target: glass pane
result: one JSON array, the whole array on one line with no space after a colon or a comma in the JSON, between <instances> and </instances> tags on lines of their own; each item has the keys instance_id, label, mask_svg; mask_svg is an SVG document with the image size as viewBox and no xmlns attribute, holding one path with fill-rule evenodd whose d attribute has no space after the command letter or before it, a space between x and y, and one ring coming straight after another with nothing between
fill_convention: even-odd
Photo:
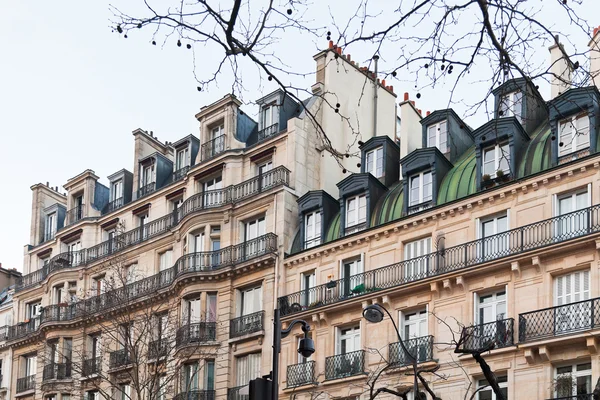
<instances>
[{"instance_id":1,"label":"glass pane","mask_svg":"<svg viewBox=\"0 0 600 400\"><path fill-rule=\"evenodd\" d=\"M491 175L495 174L495 148L490 148L492 149L488 149L484 150L483 161L484 159L483 170L483 175L487 174L491 176Z\"/></svg>"},{"instance_id":2,"label":"glass pane","mask_svg":"<svg viewBox=\"0 0 600 400\"><path fill-rule=\"evenodd\" d=\"M510 172L510 157L509 146L510 145L506 144L500 147L499 152L499 165L498 169L503 171L506 173Z\"/></svg>"}]
</instances>

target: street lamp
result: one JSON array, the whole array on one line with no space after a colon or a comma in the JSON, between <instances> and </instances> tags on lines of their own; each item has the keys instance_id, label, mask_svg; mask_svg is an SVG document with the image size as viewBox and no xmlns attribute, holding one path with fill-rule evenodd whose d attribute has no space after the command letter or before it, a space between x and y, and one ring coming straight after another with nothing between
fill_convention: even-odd
<instances>
[{"instance_id":1,"label":"street lamp","mask_svg":"<svg viewBox=\"0 0 600 400\"><path fill-rule=\"evenodd\" d=\"M418 389L418 385L417 368L418 360L415 351L415 355L412 355L405 346L397 326L392 316L388 310L384 307L378 304L373 304L368 306L363 309L363 317L369 322L374 323L378 323L384 320L385 313L389 316L395 330L397 334L400 345L403 351L408 358L412 360L412 363L414 375L414 389L415 398L418 398L419 393Z\"/></svg>"}]
</instances>

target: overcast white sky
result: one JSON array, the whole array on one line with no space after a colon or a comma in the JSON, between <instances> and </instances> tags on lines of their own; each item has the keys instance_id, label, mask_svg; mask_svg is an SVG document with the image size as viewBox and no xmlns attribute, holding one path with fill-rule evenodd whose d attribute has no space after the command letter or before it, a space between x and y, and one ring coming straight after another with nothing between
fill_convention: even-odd
<instances>
[{"instance_id":1,"label":"overcast white sky","mask_svg":"<svg viewBox=\"0 0 600 400\"><path fill-rule=\"evenodd\" d=\"M0 0L0 261L3 267L22 269L23 246L29 243L31 200L30 186L39 182L61 187L70 178L88 168L94 170L105 185L108 175L122 168L133 169L133 139L131 132L138 127L154 131L161 141L174 141L190 133L197 134L197 124L193 116L201 107L221 97L229 91L231 82L224 78L218 87L206 92L198 92L192 71L191 52L172 45L163 47L149 45L147 38L131 37L125 40L112 33L109 24L108 2L72 0L50 1L18 1ZM312 55L317 51L313 40L300 41L297 37L281 49L279 56L300 70L308 71L313 69ZM423 97L418 106L424 110L445 109L447 100L439 89L435 92L422 91ZM246 100L256 99L274 88L268 86L260 90L249 81ZM415 92L413 85L396 83L394 87L399 96L405 91ZM596 1L589 0L589 15L599 15L600 7ZM330 12L318 0L314 6L327 19ZM543 47L535 57L546 60L548 53ZM367 59L370 55L353 53L353 59ZM328 0L334 6L347 4L342 0ZM314 77L308 77L305 86L309 89ZM323 49L327 44L324 37L319 43ZM246 107L247 112L254 115L255 109ZM465 89L465 98L469 96L470 87Z\"/></svg>"}]
</instances>

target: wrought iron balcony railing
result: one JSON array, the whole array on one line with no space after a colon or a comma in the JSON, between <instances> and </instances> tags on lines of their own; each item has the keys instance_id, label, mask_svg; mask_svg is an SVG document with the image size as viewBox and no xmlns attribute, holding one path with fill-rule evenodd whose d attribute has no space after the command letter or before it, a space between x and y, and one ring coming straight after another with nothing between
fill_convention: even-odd
<instances>
[{"instance_id":1,"label":"wrought iron balcony railing","mask_svg":"<svg viewBox=\"0 0 600 400\"><path fill-rule=\"evenodd\" d=\"M278 123L275 123L258 131L258 141L261 141L273 136L279 132L279 130Z\"/></svg>"},{"instance_id":2,"label":"wrought iron balcony railing","mask_svg":"<svg viewBox=\"0 0 600 400\"><path fill-rule=\"evenodd\" d=\"M98 357L92 358L85 358L83 359L81 375L84 377L87 377L101 373L102 361L102 357Z\"/></svg>"},{"instance_id":3,"label":"wrought iron balcony railing","mask_svg":"<svg viewBox=\"0 0 600 400\"><path fill-rule=\"evenodd\" d=\"M278 305L283 316L347 300L364 294L398 286L474 266L488 262L557 244L600 232L600 205L595 205L584 209L527 225L502 233L444 249L419 257L399 262L349 277L336 280L279 298Z\"/></svg>"},{"instance_id":4,"label":"wrought iron balcony railing","mask_svg":"<svg viewBox=\"0 0 600 400\"><path fill-rule=\"evenodd\" d=\"M174 400L216 400L216 390L188 390L188 391L175 395Z\"/></svg>"},{"instance_id":5,"label":"wrought iron balcony railing","mask_svg":"<svg viewBox=\"0 0 600 400\"><path fill-rule=\"evenodd\" d=\"M179 328L176 333L176 347L196 343L202 343L214 341L216 340L216 322L200 322L198 323L190 323Z\"/></svg>"},{"instance_id":6,"label":"wrought iron balcony railing","mask_svg":"<svg viewBox=\"0 0 600 400\"><path fill-rule=\"evenodd\" d=\"M365 359L365 350L359 350L353 352L327 357L325 361L325 380L341 379L342 378L358 375L364 373Z\"/></svg>"},{"instance_id":7,"label":"wrought iron balcony railing","mask_svg":"<svg viewBox=\"0 0 600 400\"><path fill-rule=\"evenodd\" d=\"M405 346L410 355L417 358L417 362L420 363L428 362L433 360L433 336L429 335L430 336L424 336L403 341ZM413 360L409 355L404 352L400 343L399 342L389 343L389 364L398 367L404 366L412 364Z\"/></svg>"},{"instance_id":8,"label":"wrought iron balcony railing","mask_svg":"<svg viewBox=\"0 0 600 400\"><path fill-rule=\"evenodd\" d=\"M348 235L365 230L366 228L367 230L367 222L363 222L361 223L346 227L344 231L345 235Z\"/></svg>"},{"instance_id":9,"label":"wrought iron balcony railing","mask_svg":"<svg viewBox=\"0 0 600 400\"><path fill-rule=\"evenodd\" d=\"M85 206L82 204L71 209L66 212L65 225L71 225L77 222L85 217Z\"/></svg>"},{"instance_id":10,"label":"wrought iron balcony railing","mask_svg":"<svg viewBox=\"0 0 600 400\"><path fill-rule=\"evenodd\" d=\"M243 395L239 393L242 389L247 387L249 385L242 385L244 386L240 386L232 388L228 388L227 395L227 400L249 400L249 395Z\"/></svg>"},{"instance_id":11,"label":"wrought iron balcony railing","mask_svg":"<svg viewBox=\"0 0 600 400\"><path fill-rule=\"evenodd\" d=\"M430 200L425 202L411 206L408 206L407 210L407 214L409 215L414 214L418 212L426 210L433 207L433 201Z\"/></svg>"},{"instance_id":12,"label":"wrought iron balcony railing","mask_svg":"<svg viewBox=\"0 0 600 400\"><path fill-rule=\"evenodd\" d=\"M600 298L596 298L567 304L519 314L519 342L526 342L564 335L600 327Z\"/></svg>"},{"instance_id":13,"label":"wrought iron balcony railing","mask_svg":"<svg viewBox=\"0 0 600 400\"><path fill-rule=\"evenodd\" d=\"M509 347L514 345L514 319L510 318L506 319L500 319L489 323L479 324L463 328L461 338L462 348L467 350L494 349Z\"/></svg>"},{"instance_id":14,"label":"wrought iron balcony railing","mask_svg":"<svg viewBox=\"0 0 600 400\"><path fill-rule=\"evenodd\" d=\"M205 161L216 156L221 153L225 151L225 135L221 135L201 145L201 160Z\"/></svg>"},{"instance_id":15,"label":"wrought iron balcony railing","mask_svg":"<svg viewBox=\"0 0 600 400\"><path fill-rule=\"evenodd\" d=\"M61 253L49 260L48 264L40 269L17 279L14 291L21 291L42 281L52 272L66 268L73 268L100 260L169 231L187 216L206 209L222 206L226 204L233 204L275 187L289 184L290 171L286 168L281 166L236 185L228 186L227 188L199 193L188 198L183 203L177 210L145 224L100 243L92 247L75 252ZM250 247L247 256L254 250Z\"/></svg>"},{"instance_id":16,"label":"wrought iron balcony railing","mask_svg":"<svg viewBox=\"0 0 600 400\"><path fill-rule=\"evenodd\" d=\"M163 338L150 342L148 346L148 359L154 360L161 359L167 357L169 350L169 342L167 338Z\"/></svg>"},{"instance_id":17,"label":"wrought iron balcony railing","mask_svg":"<svg viewBox=\"0 0 600 400\"><path fill-rule=\"evenodd\" d=\"M151 182L141 186L136 192L136 199L142 198L143 197L155 191L156 191L156 182Z\"/></svg>"},{"instance_id":18,"label":"wrought iron balcony railing","mask_svg":"<svg viewBox=\"0 0 600 400\"><path fill-rule=\"evenodd\" d=\"M104 214L109 213L118 209L124 206L124 197L119 197L109 202L106 207L105 210Z\"/></svg>"},{"instance_id":19,"label":"wrought iron balcony railing","mask_svg":"<svg viewBox=\"0 0 600 400\"><path fill-rule=\"evenodd\" d=\"M184 178L190 169L190 166L185 166L173 172L172 178L172 182L175 182Z\"/></svg>"},{"instance_id":20,"label":"wrought iron balcony railing","mask_svg":"<svg viewBox=\"0 0 600 400\"><path fill-rule=\"evenodd\" d=\"M19 378L17 379L17 383L16 392L18 393L25 392L30 390L34 390L36 384L35 375L31 375L25 377Z\"/></svg>"},{"instance_id":21,"label":"wrought iron balcony railing","mask_svg":"<svg viewBox=\"0 0 600 400\"><path fill-rule=\"evenodd\" d=\"M587 394L581 394L565 397L557 397L549 399L547 400L593 400L593 395L594 394L591 393Z\"/></svg>"},{"instance_id":22,"label":"wrought iron balcony railing","mask_svg":"<svg viewBox=\"0 0 600 400\"><path fill-rule=\"evenodd\" d=\"M131 356L131 351L128 349L122 349L111 352L109 358L109 368L113 369L114 368L119 368L131 365L132 361Z\"/></svg>"},{"instance_id":23,"label":"wrought iron balcony railing","mask_svg":"<svg viewBox=\"0 0 600 400\"><path fill-rule=\"evenodd\" d=\"M315 361L305 361L307 362L287 366L287 387L290 388L302 386L316 383L315 372Z\"/></svg>"},{"instance_id":24,"label":"wrought iron balcony railing","mask_svg":"<svg viewBox=\"0 0 600 400\"><path fill-rule=\"evenodd\" d=\"M237 318L230 320L230 338L234 338L261 331L264 329L264 311L260 311L250 314L241 316Z\"/></svg>"},{"instance_id":25,"label":"wrought iron balcony railing","mask_svg":"<svg viewBox=\"0 0 600 400\"><path fill-rule=\"evenodd\" d=\"M44 232L43 242L48 241L54 239L54 238L56 234L56 230L52 229L49 229Z\"/></svg>"},{"instance_id":26,"label":"wrought iron balcony railing","mask_svg":"<svg viewBox=\"0 0 600 400\"><path fill-rule=\"evenodd\" d=\"M54 380L63 380L71 378L72 368L72 363L50 363L52 364L45 365L43 371L43 381Z\"/></svg>"}]
</instances>

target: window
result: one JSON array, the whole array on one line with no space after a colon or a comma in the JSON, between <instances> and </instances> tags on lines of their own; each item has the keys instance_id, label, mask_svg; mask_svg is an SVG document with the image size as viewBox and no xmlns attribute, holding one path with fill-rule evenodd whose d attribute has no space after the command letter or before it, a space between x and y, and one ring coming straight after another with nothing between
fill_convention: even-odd
<instances>
[{"instance_id":1,"label":"window","mask_svg":"<svg viewBox=\"0 0 600 400\"><path fill-rule=\"evenodd\" d=\"M154 340L158 340L165 339L169 333L169 315L166 311L165 313L157 314L154 317Z\"/></svg>"},{"instance_id":2,"label":"window","mask_svg":"<svg viewBox=\"0 0 600 400\"><path fill-rule=\"evenodd\" d=\"M158 383L157 381L156 386L157 384L155 400L166 400L167 388L167 383L166 376L161 374L158 378Z\"/></svg>"},{"instance_id":3,"label":"window","mask_svg":"<svg viewBox=\"0 0 600 400\"><path fill-rule=\"evenodd\" d=\"M366 165L365 172L370 173L377 178L381 178L383 175L383 147L379 147L366 153Z\"/></svg>"},{"instance_id":4,"label":"window","mask_svg":"<svg viewBox=\"0 0 600 400\"><path fill-rule=\"evenodd\" d=\"M587 190L581 190L574 192L557 196L555 215L560 216L556 222L556 238L558 239L574 237L582 234L587 233L589 212L586 208L590 207L590 197Z\"/></svg>"},{"instance_id":5,"label":"window","mask_svg":"<svg viewBox=\"0 0 600 400\"><path fill-rule=\"evenodd\" d=\"M409 213L420 211L426 208L426 206L413 209L413 207L425 203L432 201L432 175L431 171L427 171L415 175L410 178Z\"/></svg>"},{"instance_id":6,"label":"window","mask_svg":"<svg viewBox=\"0 0 600 400\"><path fill-rule=\"evenodd\" d=\"M570 306L570 304L590 299L590 274L589 270L584 270L561 276L555 278L555 294L554 303L556 307L555 326L555 334L566 333L588 328L593 326L593 312L591 302L585 302Z\"/></svg>"},{"instance_id":7,"label":"window","mask_svg":"<svg viewBox=\"0 0 600 400\"><path fill-rule=\"evenodd\" d=\"M176 170L179 170L189 165L188 158L189 153L188 155L189 150L188 147L187 147L177 150L176 157L176 167L175 165Z\"/></svg>"},{"instance_id":8,"label":"window","mask_svg":"<svg viewBox=\"0 0 600 400\"><path fill-rule=\"evenodd\" d=\"M44 400L57 400L57 396L56 394L52 394L52 395L45 396Z\"/></svg>"},{"instance_id":9,"label":"window","mask_svg":"<svg viewBox=\"0 0 600 400\"><path fill-rule=\"evenodd\" d=\"M101 356L101 352L100 345L101 338L100 334L94 334L92 335L88 335L87 342L87 347L89 358L89 359L93 360L100 357Z\"/></svg>"},{"instance_id":10,"label":"window","mask_svg":"<svg viewBox=\"0 0 600 400\"><path fill-rule=\"evenodd\" d=\"M508 142L500 145L496 145L483 150L483 171L482 175L488 175L492 178L496 177L496 172L500 170L506 175L510 174L510 152Z\"/></svg>"},{"instance_id":11,"label":"window","mask_svg":"<svg viewBox=\"0 0 600 400\"><path fill-rule=\"evenodd\" d=\"M207 293L206 304L206 318L208 322L216 322L217 318L217 294L215 293Z\"/></svg>"},{"instance_id":12,"label":"window","mask_svg":"<svg viewBox=\"0 0 600 400\"><path fill-rule=\"evenodd\" d=\"M258 175L261 176L261 187L265 188L270 186L273 184L274 178L272 174L267 173L273 169L273 164L271 160L260 163L260 164L257 165L258 169Z\"/></svg>"},{"instance_id":13,"label":"window","mask_svg":"<svg viewBox=\"0 0 600 400\"><path fill-rule=\"evenodd\" d=\"M305 248L310 248L321 244L321 211L314 211L305 215Z\"/></svg>"},{"instance_id":14,"label":"window","mask_svg":"<svg viewBox=\"0 0 600 400\"><path fill-rule=\"evenodd\" d=\"M39 258L39 268L37 269L41 269L49 263L50 258L51 257L47 256L43 258Z\"/></svg>"},{"instance_id":15,"label":"window","mask_svg":"<svg viewBox=\"0 0 600 400\"><path fill-rule=\"evenodd\" d=\"M400 330L405 346L410 354L413 354L417 356L419 362L423 362L431 357L431 349L429 340L427 340L428 332L428 313L426 308L400 313ZM397 356L402 359L407 359L404 354Z\"/></svg>"},{"instance_id":16,"label":"window","mask_svg":"<svg viewBox=\"0 0 600 400\"><path fill-rule=\"evenodd\" d=\"M62 284L55 286L52 289L52 298L53 304L59 304L66 300L66 296L64 296L64 286L65 285Z\"/></svg>"},{"instance_id":17,"label":"window","mask_svg":"<svg viewBox=\"0 0 600 400\"><path fill-rule=\"evenodd\" d=\"M485 379L477 381L477 388L479 390L477 394L477 400L496 400L497 398L495 394ZM497 381L505 400L508 400L507 379L507 375L497 375ZM480 388L485 388L480 390Z\"/></svg>"},{"instance_id":18,"label":"window","mask_svg":"<svg viewBox=\"0 0 600 400\"><path fill-rule=\"evenodd\" d=\"M71 395L67 393L63 393L62 395L61 393L61 400L71 400Z\"/></svg>"},{"instance_id":19,"label":"window","mask_svg":"<svg viewBox=\"0 0 600 400\"><path fill-rule=\"evenodd\" d=\"M428 275L430 262L428 256L431 252L431 238L429 237L410 242L404 244L404 258L405 262L404 271L404 279L410 281L422 279Z\"/></svg>"},{"instance_id":20,"label":"window","mask_svg":"<svg viewBox=\"0 0 600 400\"><path fill-rule=\"evenodd\" d=\"M197 361L193 363L185 364L183 370L184 379L182 381L182 392L185 392L198 390L199 386L198 378L199 370L199 365Z\"/></svg>"},{"instance_id":21,"label":"window","mask_svg":"<svg viewBox=\"0 0 600 400\"><path fill-rule=\"evenodd\" d=\"M152 165L143 166L142 170L140 186L143 187L152 183L154 183L154 164L150 164Z\"/></svg>"},{"instance_id":22,"label":"window","mask_svg":"<svg viewBox=\"0 0 600 400\"><path fill-rule=\"evenodd\" d=\"M336 349L336 354L345 354L360 350L361 350L360 331L360 327L359 325L346 328L339 328L338 331Z\"/></svg>"},{"instance_id":23,"label":"window","mask_svg":"<svg viewBox=\"0 0 600 400\"><path fill-rule=\"evenodd\" d=\"M240 290L240 300L238 304L238 308L239 316L249 315L257 312L262 311L262 287L258 286L242 290Z\"/></svg>"},{"instance_id":24,"label":"window","mask_svg":"<svg viewBox=\"0 0 600 400\"><path fill-rule=\"evenodd\" d=\"M351 197L346 200L346 234L354 233L366 229L366 197L364 194L357 196Z\"/></svg>"},{"instance_id":25,"label":"window","mask_svg":"<svg viewBox=\"0 0 600 400\"><path fill-rule=\"evenodd\" d=\"M80 240L67 244L67 250L70 254L70 264L74 266L78 265L81 263L83 254L81 253L82 245L81 247L81 243Z\"/></svg>"},{"instance_id":26,"label":"window","mask_svg":"<svg viewBox=\"0 0 600 400\"><path fill-rule=\"evenodd\" d=\"M86 394L85 400L101 400L99 392L97 390L93 390L91 391L87 391Z\"/></svg>"},{"instance_id":27,"label":"window","mask_svg":"<svg viewBox=\"0 0 600 400\"><path fill-rule=\"evenodd\" d=\"M183 197L178 197L170 201L170 205L171 211L175 211L179 209L183 203L184 202Z\"/></svg>"},{"instance_id":28,"label":"window","mask_svg":"<svg viewBox=\"0 0 600 400\"><path fill-rule=\"evenodd\" d=\"M46 217L45 233L44 240L49 240L54 238L57 228L56 221L56 213L49 213Z\"/></svg>"},{"instance_id":29,"label":"window","mask_svg":"<svg viewBox=\"0 0 600 400\"><path fill-rule=\"evenodd\" d=\"M515 91L502 96L500 100L501 102L499 108L499 117L510 117L514 116L522 123L522 91Z\"/></svg>"},{"instance_id":30,"label":"window","mask_svg":"<svg viewBox=\"0 0 600 400\"><path fill-rule=\"evenodd\" d=\"M204 206L208 207L221 205L223 199L222 184L222 178L219 176L204 182Z\"/></svg>"},{"instance_id":31,"label":"window","mask_svg":"<svg viewBox=\"0 0 600 400\"><path fill-rule=\"evenodd\" d=\"M22 377L27 377L34 376L36 375L37 365L37 356L35 355L26 355L28 356L24 356L23 363L23 373Z\"/></svg>"},{"instance_id":32,"label":"window","mask_svg":"<svg viewBox=\"0 0 600 400\"><path fill-rule=\"evenodd\" d=\"M481 241L480 246L480 253L483 259L485 260L497 258L509 252L509 235L505 234L508 230L508 218L506 213L498 215L482 219L480 223L480 237Z\"/></svg>"},{"instance_id":33,"label":"window","mask_svg":"<svg viewBox=\"0 0 600 400\"><path fill-rule=\"evenodd\" d=\"M591 363L583 363L579 364L557 367L556 370L555 392L557 398L575 398L575 396L582 396L581 398L587 399L590 397L582 395L588 395L592 393L592 378Z\"/></svg>"},{"instance_id":34,"label":"window","mask_svg":"<svg viewBox=\"0 0 600 400\"><path fill-rule=\"evenodd\" d=\"M261 359L261 353L256 353L236 358L236 386L243 386L248 385L250 380L261 376L261 371L260 367Z\"/></svg>"},{"instance_id":35,"label":"window","mask_svg":"<svg viewBox=\"0 0 600 400\"><path fill-rule=\"evenodd\" d=\"M29 303L27 305L27 309L26 318L31 319L33 319L38 318L41 314L41 310L42 308L40 300L35 302Z\"/></svg>"},{"instance_id":36,"label":"window","mask_svg":"<svg viewBox=\"0 0 600 400\"><path fill-rule=\"evenodd\" d=\"M123 280L122 284L127 285L136 281L137 279L137 264L131 264L129 265L124 266L123 270L123 274L122 278Z\"/></svg>"},{"instance_id":37,"label":"window","mask_svg":"<svg viewBox=\"0 0 600 400\"><path fill-rule=\"evenodd\" d=\"M509 326L505 322L507 309L506 302L506 291L503 289L497 292L482 294L475 294L475 333L468 339L471 343L467 344L469 348L483 348L490 345L494 341L496 349L512 345L512 333Z\"/></svg>"},{"instance_id":38,"label":"window","mask_svg":"<svg viewBox=\"0 0 600 400\"><path fill-rule=\"evenodd\" d=\"M93 295L98 296L105 293L106 289L105 275L97 277L96 277L92 279L92 289Z\"/></svg>"},{"instance_id":39,"label":"window","mask_svg":"<svg viewBox=\"0 0 600 400\"><path fill-rule=\"evenodd\" d=\"M172 255L173 251L172 250L168 250L164 252L159 254L159 271L163 271L172 267L173 266L172 259Z\"/></svg>"},{"instance_id":40,"label":"window","mask_svg":"<svg viewBox=\"0 0 600 400\"><path fill-rule=\"evenodd\" d=\"M198 323L202 321L201 310L201 299L200 294L197 294L184 300L184 305L183 309L184 313L183 318L183 324L189 324Z\"/></svg>"},{"instance_id":41,"label":"window","mask_svg":"<svg viewBox=\"0 0 600 400\"><path fill-rule=\"evenodd\" d=\"M275 103L271 103L262 107L260 119L261 126L260 127L261 130L269 127L277 122L277 107Z\"/></svg>"},{"instance_id":42,"label":"window","mask_svg":"<svg viewBox=\"0 0 600 400\"><path fill-rule=\"evenodd\" d=\"M302 279L301 283L302 285L301 289L304 293L302 300L304 306L309 306L315 302L316 298L316 292L314 289L316 285L316 276L314 271L302 274Z\"/></svg>"},{"instance_id":43,"label":"window","mask_svg":"<svg viewBox=\"0 0 600 400\"><path fill-rule=\"evenodd\" d=\"M64 338L63 341L63 357L64 363L65 363L69 366L68 369L68 376L70 376L70 364L72 361L72 355L73 343L72 338Z\"/></svg>"},{"instance_id":44,"label":"window","mask_svg":"<svg viewBox=\"0 0 600 400\"><path fill-rule=\"evenodd\" d=\"M210 140L216 139L224 134L224 126L222 123L221 125L215 126L215 127L211 129Z\"/></svg>"},{"instance_id":45,"label":"window","mask_svg":"<svg viewBox=\"0 0 600 400\"><path fill-rule=\"evenodd\" d=\"M448 151L447 142L447 121L445 120L428 126L427 131L428 132L427 139L427 147L437 147L440 152L445 153Z\"/></svg>"},{"instance_id":46,"label":"window","mask_svg":"<svg viewBox=\"0 0 600 400\"><path fill-rule=\"evenodd\" d=\"M118 387L118 399L121 400L130 400L131 398L131 386L128 384L120 384Z\"/></svg>"},{"instance_id":47,"label":"window","mask_svg":"<svg viewBox=\"0 0 600 400\"><path fill-rule=\"evenodd\" d=\"M215 389L215 361L213 360L206 360L205 362L204 381L204 390L211 391Z\"/></svg>"},{"instance_id":48,"label":"window","mask_svg":"<svg viewBox=\"0 0 600 400\"><path fill-rule=\"evenodd\" d=\"M505 319L506 317L506 294L505 290L503 290L495 293L477 296L477 308L476 319L478 324L486 324Z\"/></svg>"},{"instance_id":49,"label":"window","mask_svg":"<svg viewBox=\"0 0 600 400\"><path fill-rule=\"evenodd\" d=\"M265 250L265 242L258 239L266 234L265 218L261 217L254 220L246 222L245 227L245 233L244 242L246 242L245 248L246 256L251 256L259 253Z\"/></svg>"},{"instance_id":50,"label":"window","mask_svg":"<svg viewBox=\"0 0 600 400\"><path fill-rule=\"evenodd\" d=\"M113 201L120 199L123 197L123 182L122 180L118 180L111 183L110 200Z\"/></svg>"},{"instance_id":51,"label":"window","mask_svg":"<svg viewBox=\"0 0 600 400\"><path fill-rule=\"evenodd\" d=\"M559 148L559 157L568 156L569 154L576 153L583 150L589 150L590 144L590 127L589 116L586 114L580 114L559 122L559 133L560 137Z\"/></svg>"},{"instance_id":52,"label":"window","mask_svg":"<svg viewBox=\"0 0 600 400\"><path fill-rule=\"evenodd\" d=\"M218 251L221 249L220 232L220 227L211 227L210 241L211 243L210 248L212 252L211 259L213 268L218 266L221 262L221 253Z\"/></svg>"},{"instance_id":53,"label":"window","mask_svg":"<svg viewBox=\"0 0 600 400\"><path fill-rule=\"evenodd\" d=\"M138 215L138 225L139 227L143 227L145 225L149 222L149 217L148 213L146 213Z\"/></svg>"},{"instance_id":54,"label":"window","mask_svg":"<svg viewBox=\"0 0 600 400\"><path fill-rule=\"evenodd\" d=\"M348 261L343 261L341 264L341 268L340 275L343 281L342 285L343 285L342 289L344 294L347 296L354 294L361 294L364 290L363 264L361 258Z\"/></svg>"}]
</instances>

